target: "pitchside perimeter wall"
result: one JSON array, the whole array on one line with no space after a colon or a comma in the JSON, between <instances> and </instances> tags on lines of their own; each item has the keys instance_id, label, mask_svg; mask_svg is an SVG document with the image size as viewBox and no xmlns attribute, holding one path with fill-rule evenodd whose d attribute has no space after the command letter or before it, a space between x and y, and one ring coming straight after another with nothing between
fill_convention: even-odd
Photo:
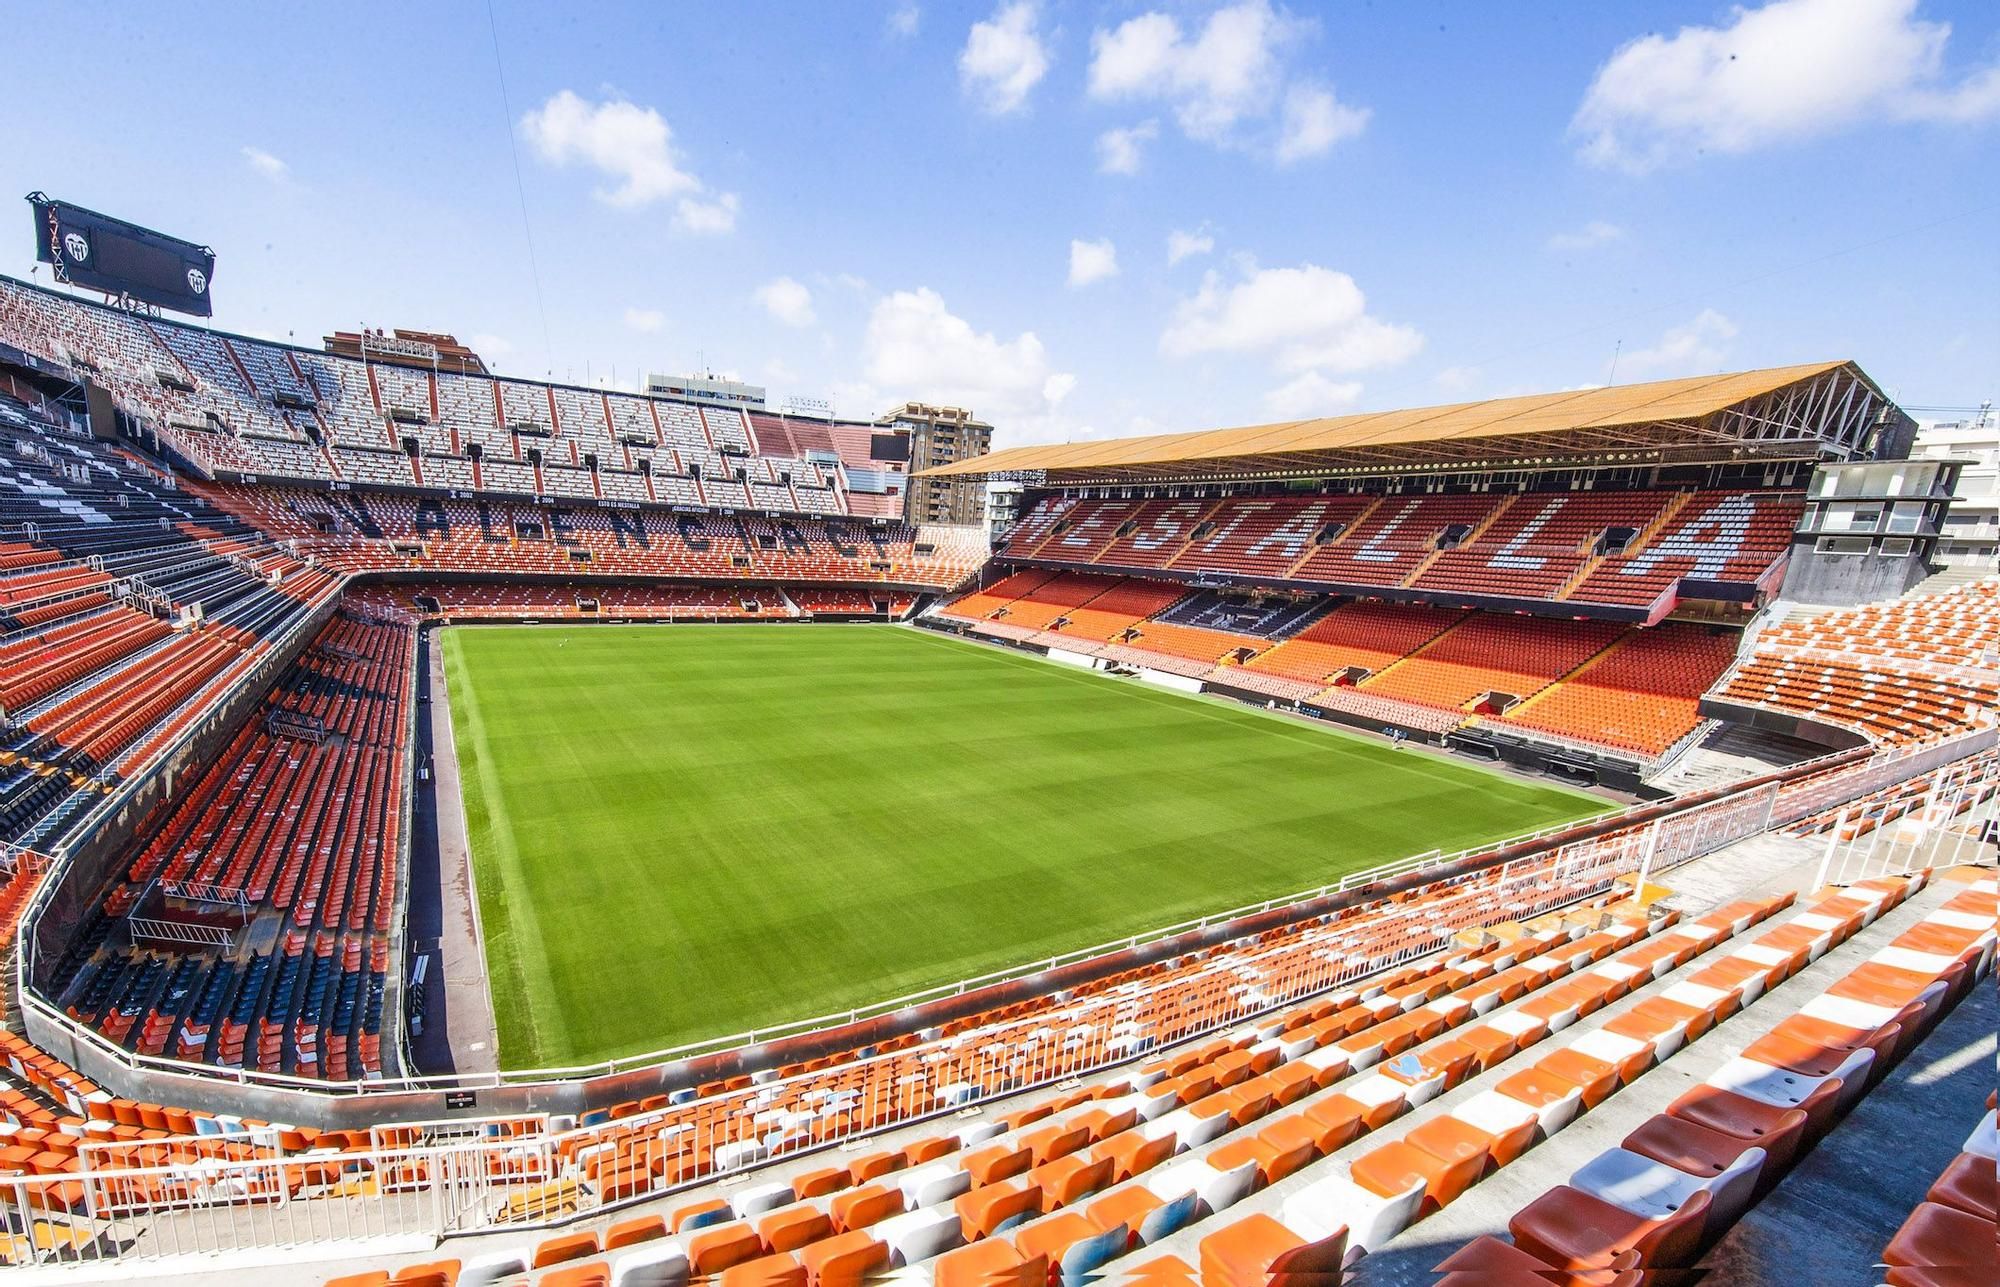
<instances>
[{"instance_id":1,"label":"pitchside perimeter wall","mask_svg":"<svg viewBox=\"0 0 2000 1287\"><path fill-rule=\"evenodd\" d=\"M1558 856L1561 865L1615 860L1630 869L1650 863L1661 870L1993 748L2000 730L1988 729L1939 743L1879 752L1843 752L1725 787L1686 795L1459 854L1426 854L1348 876L1338 883L1126 940L820 1019L584 1068L336 1084L138 1056L113 1045L24 990L21 998L31 1038L99 1084L125 1098L329 1129L363 1129L376 1124L474 1119L498 1115L574 1115L867 1044L1172 956L1517 861ZM1063 1078L1118 1061L1099 1057L1087 1065L1059 1070ZM1213 1015L1214 1028L1241 1021L1252 1011Z\"/></svg>"}]
</instances>

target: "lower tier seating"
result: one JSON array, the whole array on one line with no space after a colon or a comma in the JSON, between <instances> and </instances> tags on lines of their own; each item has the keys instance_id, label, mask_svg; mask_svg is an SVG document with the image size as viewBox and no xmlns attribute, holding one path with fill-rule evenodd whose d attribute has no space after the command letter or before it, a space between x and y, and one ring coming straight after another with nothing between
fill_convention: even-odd
<instances>
[{"instance_id":1,"label":"lower tier seating","mask_svg":"<svg viewBox=\"0 0 2000 1287\"><path fill-rule=\"evenodd\" d=\"M225 751L140 828L132 843L127 875L71 939L51 987L71 1016L137 1052L338 1081L381 1072L381 1010L389 969L389 937L398 890L404 762L409 735L413 633L408 627L351 617L344 608L291 667ZM142 912L147 922L206 924L231 907L242 909L228 922L248 932L261 922L275 921L275 946L240 959L139 931L131 917Z\"/></svg>"}]
</instances>

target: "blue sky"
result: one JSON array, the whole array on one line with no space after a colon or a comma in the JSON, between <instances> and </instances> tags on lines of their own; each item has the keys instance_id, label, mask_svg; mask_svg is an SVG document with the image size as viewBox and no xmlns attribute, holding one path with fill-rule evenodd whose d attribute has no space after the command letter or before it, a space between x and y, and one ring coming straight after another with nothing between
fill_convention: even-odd
<instances>
[{"instance_id":1,"label":"blue sky","mask_svg":"<svg viewBox=\"0 0 2000 1287\"><path fill-rule=\"evenodd\" d=\"M2000 360L2000 10L1979 0L1782 0L1762 6L1172 3L515 4L433 4L94 6L9 2L9 27L57 34L66 53L12 64L0 172L16 195L39 189L214 245L218 325L303 340L362 325L452 330L505 372L635 384L641 370L711 367L862 416L907 396L970 402L1010 443L1204 427L1602 383L1672 375L1852 356L1908 404L1962 406L1992 395ZM0 265L26 276L33 248L24 204Z\"/></svg>"}]
</instances>

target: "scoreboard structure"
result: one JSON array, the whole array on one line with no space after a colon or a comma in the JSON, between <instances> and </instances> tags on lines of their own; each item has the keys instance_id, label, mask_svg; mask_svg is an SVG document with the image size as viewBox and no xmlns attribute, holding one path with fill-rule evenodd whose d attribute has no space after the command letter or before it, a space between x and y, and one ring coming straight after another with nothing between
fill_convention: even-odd
<instances>
[{"instance_id":1,"label":"scoreboard structure","mask_svg":"<svg viewBox=\"0 0 2000 1287\"><path fill-rule=\"evenodd\" d=\"M102 292L123 302L135 302L202 317L212 316L211 290L215 267L215 252L210 248L34 192L27 197L34 215L38 260L50 264L55 282Z\"/></svg>"}]
</instances>

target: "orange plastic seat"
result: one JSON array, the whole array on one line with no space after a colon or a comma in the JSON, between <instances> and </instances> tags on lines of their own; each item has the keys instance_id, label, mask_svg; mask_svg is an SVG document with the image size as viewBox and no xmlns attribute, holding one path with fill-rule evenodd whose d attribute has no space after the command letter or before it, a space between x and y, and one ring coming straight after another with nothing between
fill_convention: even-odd
<instances>
[{"instance_id":1,"label":"orange plastic seat","mask_svg":"<svg viewBox=\"0 0 2000 1287\"><path fill-rule=\"evenodd\" d=\"M1135 1131L1128 1131L1097 1146L1113 1163L1113 1183L1123 1182L1160 1164L1173 1154L1176 1138L1170 1134L1149 1140Z\"/></svg>"},{"instance_id":2,"label":"orange plastic seat","mask_svg":"<svg viewBox=\"0 0 2000 1287\"><path fill-rule=\"evenodd\" d=\"M1917 1205L1883 1251L1883 1262L1894 1267L1925 1270L1960 1269L1989 1276L1964 1280L1990 1282L1995 1262L1995 1225L1972 1214L1935 1203L1927 1202Z\"/></svg>"},{"instance_id":3,"label":"orange plastic seat","mask_svg":"<svg viewBox=\"0 0 2000 1287\"><path fill-rule=\"evenodd\" d=\"M725 1269L766 1254L766 1249L754 1229L745 1222L735 1221L698 1230L684 1238L684 1243L693 1272L697 1274L718 1274Z\"/></svg>"},{"instance_id":4,"label":"orange plastic seat","mask_svg":"<svg viewBox=\"0 0 2000 1287\"><path fill-rule=\"evenodd\" d=\"M858 1287L870 1275L886 1267L889 1260L888 1245L863 1229L830 1237L803 1247L797 1253L808 1274L809 1287Z\"/></svg>"},{"instance_id":5,"label":"orange plastic seat","mask_svg":"<svg viewBox=\"0 0 2000 1287\"><path fill-rule=\"evenodd\" d=\"M1339 1282L1346 1249L1346 1230L1342 1228L1323 1240L1308 1241L1265 1213L1256 1213L1236 1221L1199 1240L1200 1281L1211 1287L1274 1287Z\"/></svg>"},{"instance_id":6,"label":"orange plastic seat","mask_svg":"<svg viewBox=\"0 0 2000 1287\"><path fill-rule=\"evenodd\" d=\"M750 1260L731 1266L720 1275L718 1287L807 1287L808 1279L807 1271L794 1254L773 1254Z\"/></svg>"},{"instance_id":7,"label":"orange plastic seat","mask_svg":"<svg viewBox=\"0 0 2000 1287\"><path fill-rule=\"evenodd\" d=\"M979 1149L964 1155L960 1164L971 1174L974 1186L985 1186L1026 1171L1033 1163L1033 1155L1029 1148L1019 1145L998 1144Z\"/></svg>"},{"instance_id":8,"label":"orange plastic seat","mask_svg":"<svg viewBox=\"0 0 2000 1287\"><path fill-rule=\"evenodd\" d=\"M1765 1150L1768 1157L1760 1174L1759 1189L1775 1183L1791 1166L1815 1109L1830 1115L1833 1101L1841 1087L1837 1078L1814 1091L1800 1106L1786 1109L1720 1088L1703 1085L1694 1086L1666 1108L1667 1115L1729 1135Z\"/></svg>"},{"instance_id":9,"label":"orange plastic seat","mask_svg":"<svg viewBox=\"0 0 2000 1287\"><path fill-rule=\"evenodd\" d=\"M579 1264L566 1265L541 1275L537 1280L537 1287L608 1287L611 1271L610 1265L601 1261Z\"/></svg>"},{"instance_id":10,"label":"orange plastic seat","mask_svg":"<svg viewBox=\"0 0 2000 1287\"><path fill-rule=\"evenodd\" d=\"M904 1210L904 1197L900 1189L880 1184L873 1184L837 1193L832 1199L831 1212L835 1228L842 1233L867 1227Z\"/></svg>"},{"instance_id":11,"label":"orange plastic seat","mask_svg":"<svg viewBox=\"0 0 2000 1287\"><path fill-rule=\"evenodd\" d=\"M1013 1232L1010 1239L1017 1250L1026 1258L1042 1257L1052 1265L1059 1264L1064 1254L1076 1243L1099 1235L1102 1231L1084 1212L1068 1211L1032 1220Z\"/></svg>"},{"instance_id":12,"label":"orange plastic seat","mask_svg":"<svg viewBox=\"0 0 2000 1287\"><path fill-rule=\"evenodd\" d=\"M809 1207L792 1207L774 1212L758 1221L756 1227L759 1236L772 1252L786 1252L831 1235L833 1231L832 1222L828 1215Z\"/></svg>"},{"instance_id":13,"label":"orange plastic seat","mask_svg":"<svg viewBox=\"0 0 2000 1287\"><path fill-rule=\"evenodd\" d=\"M895 1170L903 1169L906 1164L901 1152L885 1151L863 1155L849 1162L848 1170L851 1182L857 1186Z\"/></svg>"},{"instance_id":14,"label":"orange plastic seat","mask_svg":"<svg viewBox=\"0 0 2000 1287\"><path fill-rule=\"evenodd\" d=\"M1006 1239L988 1238L945 1253L936 1260L933 1282L939 1287L1045 1287L1049 1273L1047 1259L1040 1257L1025 1257Z\"/></svg>"},{"instance_id":15,"label":"orange plastic seat","mask_svg":"<svg viewBox=\"0 0 2000 1287\"><path fill-rule=\"evenodd\" d=\"M1095 1199L1083 1208L1083 1213L1100 1233L1122 1225L1130 1231L1134 1242L1146 1217L1163 1204L1161 1199L1143 1187L1134 1185L1114 1190Z\"/></svg>"},{"instance_id":16,"label":"orange plastic seat","mask_svg":"<svg viewBox=\"0 0 2000 1287\"><path fill-rule=\"evenodd\" d=\"M793 1177L794 1194L801 1199L823 1196L849 1187L853 1181L846 1167L828 1167L805 1172Z\"/></svg>"},{"instance_id":17,"label":"orange plastic seat","mask_svg":"<svg viewBox=\"0 0 2000 1287\"><path fill-rule=\"evenodd\" d=\"M1331 1154L1361 1135L1363 1127L1363 1114L1361 1106L1345 1096L1335 1094L1314 1103L1305 1110L1303 1116L1316 1132L1315 1141L1316 1148L1321 1157Z\"/></svg>"},{"instance_id":18,"label":"orange plastic seat","mask_svg":"<svg viewBox=\"0 0 2000 1287\"><path fill-rule=\"evenodd\" d=\"M1449 1161L1400 1139L1379 1146L1353 1160L1350 1174L1355 1184L1385 1198L1408 1192L1420 1180L1424 1189L1423 1210L1436 1210L1452 1201L1481 1176L1488 1157L1482 1144L1469 1150L1455 1149L1456 1155Z\"/></svg>"},{"instance_id":19,"label":"orange plastic seat","mask_svg":"<svg viewBox=\"0 0 2000 1287\"><path fill-rule=\"evenodd\" d=\"M1620 1083L1618 1067L1569 1048L1551 1051L1537 1062L1536 1068L1538 1072L1581 1089L1584 1110L1593 1109L1615 1091Z\"/></svg>"},{"instance_id":20,"label":"orange plastic seat","mask_svg":"<svg viewBox=\"0 0 2000 1287\"><path fill-rule=\"evenodd\" d=\"M595 1255L599 1252L598 1240L593 1233L579 1233L550 1239L537 1244L531 1257L530 1268L538 1269Z\"/></svg>"},{"instance_id":21,"label":"orange plastic seat","mask_svg":"<svg viewBox=\"0 0 2000 1287\"><path fill-rule=\"evenodd\" d=\"M1002 1224L1023 1216L1031 1217L1042 1212L1043 1194L1041 1188L1020 1176L959 1195L954 1201L954 1208L960 1218L963 1236L969 1241L985 1238L994 1233Z\"/></svg>"},{"instance_id":22,"label":"orange plastic seat","mask_svg":"<svg viewBox=\"0 0 2000 1287\"><path fill-rule=\"evenodd\" d=\"M671 1226L676 1235L683 1231L690 1219L718 1211L727 1213L731 1210L730 1205L725 1199L709 1199L676 1209L671 1215Z\"/></svg>"},{"instance_id":23,"label":"orange plastic seat","mask_svg":"<svg viewBox=\"0 0 2000 1287\"><path fill-rule=\"evenodd\" d=\"M2000 1222L2000 1213L1996 1213L1996 1164L1994 1159L1971 1153L1962 1153L1953 1160L1930 1187L1927 1197L1930 1202L1960 1210L1979 1217L1991 1223Z\"/></svg>"},{"instance_id":24,"label":"orange plastic seat","mask_svg":"<svg viewBox=\"0 0 2000 1287\"><path fill-rule=\"evenodd\" d=\"M666 1236L667 1230L664 1218L654 1215L625 1220L611 1225L606 1231L603 1242L604 1249L608 1251Z\"/></svg>"},{"instance_id":25,"label":"orange plastic seat","mask_svg":"<svg viewBox=\"0 0 2000 1287\"><path fill-rule=\"evenodd\" d=\"M1111 1185L1116 1165L1110 1157L1093 1161L1076 1154L1069 1154L1027 1172L1028 1179L1042 1190L1044 1197L1044 1210L1056 1210Z\"/></svg>"}]
</instances>

